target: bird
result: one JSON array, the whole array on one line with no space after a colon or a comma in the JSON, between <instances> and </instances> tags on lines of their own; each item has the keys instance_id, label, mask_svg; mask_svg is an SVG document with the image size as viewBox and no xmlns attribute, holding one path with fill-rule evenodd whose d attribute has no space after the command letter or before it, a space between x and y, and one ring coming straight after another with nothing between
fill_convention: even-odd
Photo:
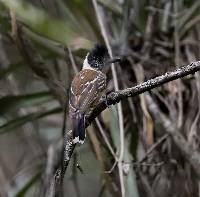
<instances>
[{"instance_id":1,"label":"bird","mask_svg":"<svg viewBox=\"0 0 200 197\"><path fill-rule=\"evenodd\" d=\"M119 61L119 58L110 59L107 48L101 44L96 44L90 52L86 56L84 60L82 70L78 73L77 73L72 81L71 86L69 92L69 114L72 123L72 127L73 143L76 144L76 143L83 144L85 140L86 135L85 131L86 117L91 113L94 108L105 94L106 88L106 72L110 64Z\"/></svg>"}]
</instances>

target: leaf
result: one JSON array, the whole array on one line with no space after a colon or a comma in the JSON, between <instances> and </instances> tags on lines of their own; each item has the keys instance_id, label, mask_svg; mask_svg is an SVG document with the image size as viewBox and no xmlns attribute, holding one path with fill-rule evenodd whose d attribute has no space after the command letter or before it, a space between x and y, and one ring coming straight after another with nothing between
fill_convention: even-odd
<instances>
[{"instance_id":1,"label":"leaf","mask_svg":"<svg viewBox=\"0 0 200 197\"><path fill-rule=\"evenodd\" d=\"M200 18L200 16L198 15L194 17L189 21L187 22L181 30L180 33L180 37L184 37L182 36L184 35L188 32L186 31L189 31L194 25L199 24Z\"/></svg>"},{"instance_id":2,"label":"leaf","mask_svg":"<svg viewBox=\"0 0 200 197\"><path fill-rule=\"evenodd\" d=\"M139 0L134 0L132 3L134 8L134 12L133 16L134 20L134 23L138 29L139 30L143 33L145 32L147 20L148 12L149 11L145 8L148 6L148 2L147 0L143 0L137 1Z\"/></svg>"},{"instance_id":3,"label":"leaf","mask_svg":"<svg viewBox=\"0 0 200 197\"><path fill-rule=\"evenodd\" d=\"M124 180L126 192L126 196L129 197L138 197L137 183L135 177L135 173L132 167L130 164L133 159L132 158L127 145L128 143L128 142L125 138L124 155L124 161L128 162L127 166L128 168L127 173L124 177ZM117 111L116 106L112 106L109 108L110 114L110 126L111 134L115 147L119 148L120 140L120 133L118 125L119 124L118 122Z\"/></svg>"},{"instance_id":4,"label":"leaf","mask_svg":"<svg viewBox=\"0 0 200 197\"><path fill-rule=\"evenodd\" d=\"M128 142L126 140L124 151L124 160L128 163L124 165L128 165L126 167L127 171L126 175L124 177L125 186L126 190L126 197L139 197L137 186L137 183L135 173L131 164L132 160L133 160L131 154L129 153L128 146L127 147Z\"/></svg>"},{"instance_id":5,"label":"leaf","mask_svg":"<svg viewBox=\"0 0 200 197\"><path fill-rule=\"evenodd\" d=\"M177 23L178 25L177 27L181 33L182 29L183 27L184 29L184 27L189 20L192 20L192 17L196 16L194 15L199 15L199 11L200 3L199 1L197 1L191 6L192 7L188 9L183 16L179 18Z\"/></svg>"},{"instance_id":6,"label":"leaf","mask_svg":"<svg viewBox=\"0 0 200 197\"><path fill-rule=\"evenodd\" d=\"M117 1L113 0L108 0L106 1L102 0L98 0L99 3L106 8L110 10L114 13L120 16L122 16L123 11L122 8Z\"/></svg>"},{"instance_id":7,"label":"leaf","mask_svg":"<svg viewBox=\"0 0 200 197\"><path fill-rule=\"evenodd\" d=\"M47 52L51 52L48 54L50 54L48 58L48 59L53 58L60 56L60 57L64 57L65 53L64 52L63 47L62 47L57 44L55 44L55 42L48 39L32 31L28 28L24 26L23 28L22 26L22 29L23 33L27 35L31 40L35 42L39 49L44 49L46 53Z\"/></svg>"},{"instance_id":8,"label":"leaf","mask_svg":"<svg viewBox=\"0 0 200 197\"><path fill-rule=\"evenodd\" d=\"M15 196L18 197L24 197L26 193L37 180L41 177L41 173L39 172L38 172L30 178L26 183L18 192Z\"/></svg>"},{"instance_id":9,"label":"leaf","mask_svg":"<svg viewBox=\"0 0 200 197\"><path fill-rule=\"evenodd\" d=\"M116 105L114 106L112 105L109 109L110 115L109 113L110 117L109 115L110 121L110 127L111 135L113 142L115 146L115 147L119 147L120 141L120 137L119 124L117 111L117 107Z\"/></svg>"},{"instance_id":10,"label":"leaf","mask_svg":"<svg viewBox=\"0 0 200 197\"><path fill-rule=\"evenodd\" d=\"M5 77L16 70L23 66L24 65L20 62L21 63L17 63L13 65L10 65L8 68L4 69L0 69L0 79L4 78Z\"/></svg>"},{"instance_id":11,"label":"leaf","mask_svg":"<svg viewBox=\"0 0 200 197\"><path fill-rule=\"evenodd\" d=\"M0 134L1 134L14 130L12 131L16 130L16 128L21 126L26 123L43 117L58 113L59 113L63 110L59 107L52 109L44 112L44 111L33 113L19 117L16 117L18 118L12 120L1 126L0 127Z\"/></svg>"},{"instance_id":12,"label":"leaf","mask_svg":"<svg viewBox=\"0 0 200 197\"><path fill-rule=\"evenodd\" d=\"M98 27L98 23L96 23L96 16L94 10L90 1L78 1L72 0L66 3L65 3L62 1L58 1L58 4L63 11L65 20L71 20L75 24L78 29L79 33L80 32L87 37L96 42L98 40L97 37L101 38L101 35ZM88 12L89 8L92 11ZM78 7L79 9L76 8Z\"/></svg>"},{"instance_id":13,"label":"leaf","mask_svg":"<svg viewBox=\"0 0 200 197\"><path fill-rule=\"evenodd\" d=\"M23 95L12 96L14 95L7 96L0 98L0 115L4 115L9 112L14 111L22 107L26 107L35 105L52 100L52 95L49 93L51 92L37 92L39 93L35 93Z\"/></svg>"},{"instance_id":14,"label":"leaf","mask_svg":"<svg viewBox=\"0 0 200 197\"><path fill-rule=\"evenodd\" d=\"M73 43L76 39L81 39L81 40L86 42L86 46L89 41L90 44L90 41L82 36L72 23L71 21L65 21L65 23L50 16L47 13L40 9L26 2L27 1L18 0L12 1L14 0L2 0L2 1L7 7L15 12L20 21L21 21L26 25L31 28L35 31L42 35L47 37L53 40L60 42L64 44L69 44Z\"/></svg>"}]
</instances>

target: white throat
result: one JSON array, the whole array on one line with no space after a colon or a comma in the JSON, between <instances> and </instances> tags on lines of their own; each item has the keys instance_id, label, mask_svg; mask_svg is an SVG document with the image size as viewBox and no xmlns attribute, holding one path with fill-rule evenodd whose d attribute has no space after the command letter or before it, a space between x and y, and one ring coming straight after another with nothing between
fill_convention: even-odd
<instances>
[{"instance_id":1,"label":"white throat","mask_svg":"<svg viewBox=\"0 0 200 197\"><path fill-rule=\"evenodd\" d=\"M81 69L85 69L96 70L90 66L88 62L88 58L87 60L88 55L87 55L83 63L83 68Z\"/></svg>"}]
</instances>

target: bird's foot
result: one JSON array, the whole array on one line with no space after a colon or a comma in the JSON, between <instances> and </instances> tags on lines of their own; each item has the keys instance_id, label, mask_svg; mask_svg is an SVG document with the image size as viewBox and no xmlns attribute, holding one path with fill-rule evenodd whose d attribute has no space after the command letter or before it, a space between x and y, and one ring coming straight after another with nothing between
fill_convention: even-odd
<instances>
[{"instance_id":1,"label":"bird's foot","mask_svg":"<svg viewBox=\"0 0 200 197\"><path fill-rule=\"evenodd\" d=\"M91 124L91 122L89 122L88 117L90 116L86 115L85 116L85 127L88 126L92 125Z\"/></svg>"},{"instance_id":2,"label":"bird's foot","mask_svg":"<svg viewBox=\"0 0 200 197\"><path fill-rule=\"evenodd\" d=\"M102 96L101 99L105 104L109 109L109 107L107 98L107 94L106 94Z\"/></svg>"}]
</instances>

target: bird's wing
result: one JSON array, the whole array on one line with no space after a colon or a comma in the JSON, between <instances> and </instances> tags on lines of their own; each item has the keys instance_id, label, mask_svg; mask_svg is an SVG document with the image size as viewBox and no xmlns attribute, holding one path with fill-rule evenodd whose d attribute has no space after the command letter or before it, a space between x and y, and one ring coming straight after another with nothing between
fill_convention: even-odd
<instances>
[{"instance_id":1,"label":"bird's wing","mask_svg":"<svg viewBox=\"0 0 200 197\"><path fill-rule=\"evenodd\" d=\"M70 113L71 115L77 112L77 110L78 110L83 113L87 113L87 111L91 108L94 103L94 102L98 102L102 94L101 94L104 90L106 86L106 78L105 74L102 73L97 71L86 69L84 69L77 74L72 82L70 90L69 101Z\"/></svg>"}]
</instances>

